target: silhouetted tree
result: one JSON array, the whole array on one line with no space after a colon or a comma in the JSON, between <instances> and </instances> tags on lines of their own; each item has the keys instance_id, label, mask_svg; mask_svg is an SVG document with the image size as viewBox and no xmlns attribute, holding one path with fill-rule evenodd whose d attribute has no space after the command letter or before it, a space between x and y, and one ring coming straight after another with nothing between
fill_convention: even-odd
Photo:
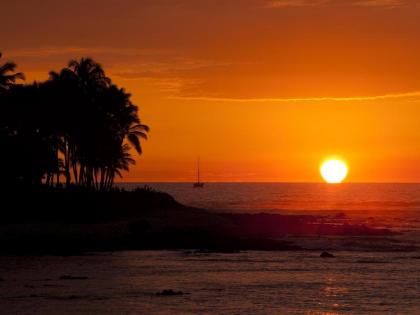
<instances>
[{"instance_id":1,"label":"silhouetted tree","mask_svg":"<svg viewBox=\"0 0 420 315\"><path fill-rule=\"evenodd\" d=\"M131 148L141 155L141 139L146 139L149 128L141 123L138 114L138 108L130 101L131 95L112 83L101 66L90 58L70 61L67 67L58 72L50 72L50 78L46 82L17 86L13 85L14 80L23 75L15 74L15 79L8 79L1 97L0 144L5 149L10 160L1 165L13 164L9 176L15 183L30 186L44 184L50 186L60 185L60 177L64 176L66 186L75 185L103 191L110 190L116 176L121 176L121 171L129 171L129 166L135 162L130 153Z\"/></svg>"},{"instance_id":2,"label":"silhouetted tree","mask_svg":"<svg viewBox=\"0 0 420 315\"><path fill-rule=\"evenodd\" d=\"M16 68L16 64L12 62L7 62L0 66L0 93L5 90L9 89L18 79L24 79L24 75L21 73L12 73L10 72L14 72ZM0 58L2 57L2 53L0 51Z\"/></svg>"},{"instance_id":3,"label":"silhouetted tree","mask_svg":"<svg viewBox=\"0 0 420 315\"><path fill-rule=\"evenodd\" d=\"M4 168L2 175L6 174L6 182L10 182L20 186L30 187L36 185L40 185L45 176L49 174L59 174L58 163L58 157L56 153L56 139L54 131L45 114L47 112L44 100L44 87L37 83L27 85L18 85L9 87L8 91L2 96L0 129L1 147L3 152L0 165Z\"/></svg>"}]
</instances>

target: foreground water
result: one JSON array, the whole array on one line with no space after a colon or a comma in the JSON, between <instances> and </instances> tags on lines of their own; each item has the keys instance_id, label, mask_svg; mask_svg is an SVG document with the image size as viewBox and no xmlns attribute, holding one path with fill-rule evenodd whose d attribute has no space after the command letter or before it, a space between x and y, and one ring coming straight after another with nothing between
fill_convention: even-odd
<instances>
[{"instance_id":1,"label":"foreground water","mask_svg":"<svg viewBox=\"0 0 420 315\"><path fill-rule=\"evenodd\" d=\"M0 276L5 280L0 283L0 310L6 314L243 314L420 314L420 258L412 253L378 253L340 252L335 259L321 259L318 252L257 252L253 251L231 254L199 254L180 252L149 251L145 252L124 252L65 257L0 257ZM169 289L185 292L183 296L158 296L154 293ZM59 279L65 275L81 278L72 280Z\"/></svg>"}]
</instances>

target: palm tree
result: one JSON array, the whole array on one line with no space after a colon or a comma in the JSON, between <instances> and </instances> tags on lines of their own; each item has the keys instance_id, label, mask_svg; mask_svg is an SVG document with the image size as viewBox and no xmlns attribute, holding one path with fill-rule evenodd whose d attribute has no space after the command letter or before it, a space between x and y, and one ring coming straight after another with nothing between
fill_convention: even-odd
<instances>
[{"instance_id":1,"label":"palm tree","mask_svg":"<svg viewBox=\"0 0 420 315\"><path fill-rule=\"evenodd\" d=\"M103 68L97 63L90 58L82 58L79 60L71 60L67 67L58 72L50 72L50 81L58 83L60 91L67 99L62 100L67 122L62 126L61 135L64 143L62 153L64 157L64 173L66 180L66 185L69 186L71 181L70 171L72 168L74 181L89 186L92 184L94 171L90 165L94 165L92 160L93 158L90 146L94 139L91 139L89 135L91 133L96 120L92 115L97 112L95 99L96 100L98 91L106 88L111 83L110 79L106 77Z\"/></svg>"},{"instance_id":2,"label":"palm tree","mask_svg":"<svg viewBox=\"0 0 420 315\"><path fill-rule=\"evenodd\" d=\"M111 80L106 76L104 71L101 65L97 63L91 58L82 58L79 60L71 60L68 65L68 69L73 72L79 83L82 87L89 88L105 87L111 85Z\"/></svg>"},{"instance_id":3,"label":"palm tree","mask_svg":"<svg viewBox=\"0 0 420 315\"><path fill-rule=\"evenodd\" d=\"M19 79L24 80L24 76L23 73L17 72L19 73L10 73L15 71L16 65L15 63L11 62L7 62L0 66L0 92L7 90ZM2 53L0 53L0 58L2 57Z\"/></svg>"},{"instance_id":4,"label":"palm tree","mask_svg":"<svg viewBox=\"0 0 420 315\"><path fill-rule=\"evenodd\" d=\"M114 85L111 85L100 92L97 99L98 113L96 117L102 131L100 139L96 139L95 143L101 148L107 147L101 151L98 155L107 162L98 163L102 165L97 172L99 179L95 180L100 190L110 190L116 176L121 176L121 171L129 169L129 165L135 163L129 152L132 146L139 155L142 151L140 139L147 139L147 134L149 127L141 123L138 114L138 108L130 100L131 95Z\"/></svg>"},{"instance_id":5,"label":"palm tree","mask_svg":"<svg viewBox=\"0 0 420 315\"><path fill-rule=\"evenodd\" d=\"M111 158L107 166L107 171L105 175L102 179L99 188L101 190L109 191L113 186L116 175L122 178L122 171L129 171L129 166L135 164L135 160L131 156L130 152L129 154L130 147L126 144L117 147L114 151Z\"/></svg>"},{"instance_id":6,"label":"palm tree","mask_svg":"<svg viewBox=\"0 0 420 315\"><path fill-rule=\"evenodd\" d=\"M59 118L62 122L58 128L64 143L61 150L63 156L64 170L67 186L72 178L75 183L83 186L100 190L109 190L113 183L115 176L120 174L120 170L128 170L129 165L134 163L129 152L130 144L140 155L142 151L140 139L147 139L147 134L149 127L141 123L137 113L138 109L130 100L131 95L115 85L111 81L106 75L101 65L89 58L82 58L78 60L73 60L69 62L68 66L57 73L50 73L50 82L58 88L57 95L61 95L58 99L63 107L61 111L65 117ZM70 176L70 169L74 171Z\"/></svg>"},{"instance_id":7,"label":"palm tree","mask_svg":"<svg viewBox=\"0 0 420 315\"><path fill-rule=\"evenodd\" d=\"M121 89L114 85L112 85L106 89L102 105L105 107L107 114L106 124L111 130L116 131L117 138L117 142L120 148L124 147L125 153L129 155L130 144L139 155L142 154L141 139L148 140L147 134L150 130L147 125L142 124L138 116L138 107L133 104L130 99L131 95L121 88ZM115 173L110 175L115 178ZM116 175L120 175L118 171Z\"/></svg>"},{"instance_id":8,"label":"palm tree","mask_svg":"<svg viewBox=\"0 0 420 315\"><path fill-rule=\"evenodd\" d=\"M131 95L121 88L121 89L114 85L111 85L104 95L104 106L106 106L106 110L110 113L114 121L114 124L117 124L120 134L121 145L124 140L126 140L132 145L138 154L142 154L140 139L148 140L147 134L150 130L148 126L141 123L138 114L138 108L130 101Z\"/></svg>"},{"instance_id":9,"label":"palm tree","mask_svg":"<svg viewBox=\"0 0 420 315\"><path fill-rule=\"evenodd\" d=\"M106 76L102 66L90 58L82 58L79 60L71 60L66 70L72 74L78 87L80 95L80 99L78 102L78 118L75 117L79 122L78 130L75 130L74 134L77 150L77 155L71 160L79 164L79 173L75 175L79 180L79 184L89 187L95 186L98 170L98 160L101 154L98 150L99 144L108 145L101 140L107 132L107 127L103 120L104 115L102 105L102 101L99 100L104 91L111 85L111 80Z\"/></svg>"}]
</instances>

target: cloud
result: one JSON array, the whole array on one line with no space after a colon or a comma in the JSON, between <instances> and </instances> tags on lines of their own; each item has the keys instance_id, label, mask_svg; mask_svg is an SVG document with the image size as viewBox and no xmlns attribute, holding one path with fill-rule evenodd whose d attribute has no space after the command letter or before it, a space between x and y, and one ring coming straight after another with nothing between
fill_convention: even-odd
<instances>
[{"instance_id":1,"label":"cloud","mask_svg":"<svg viewBox=\"0 0 420 315\"><path fill-rule=\"evenodd\" d=\"M413 6L417 4L411 1L397 0L360 0L362 1L357 1L355 4L359 6L373 6L392 7L400 7Z\"/></svg>"},{"instance_id":2,"label":"cloud","mask_svg":"<svg viewBox=\"0 0 420 315\"><path fill-rule=\"evenodd\" d=\"M344 102L367 101L383 100L392 99L406 99L411 100L420 98L420 91L414 91L412 92L402 93L388 94L369 96L343 97L319 97L297 98L234 98L200 97L173 97L171 98L178 99L196 101L221 102L244 102L263 103L267 102L276 103L282 103L305 102L324 102L328 101L333 102Z\"/></svg>"},{"instance_id":3,"label":"cloud","mask_svg":"<svg viewBox=\"0 0 420 315\"><path fill-rule=\"evenodd\" d=\"M268 0L265 6L272 8L300 7L308 7L331 6L368 6L375 7L373 6L382 7L399 7L418 6L418 2L411 0L358 0L354 1L340 0Z\"/></svg>"},{"instance_id":4,"label":"cloud","mask_svg":"<svg viewBox=\"0 0 420 315\"><path fill-rule=\"evenodd\" d=\"M131 56L135 57L139 56L150 55L157 56L155 55L169 54L170 52L161 50L145 49L117 48L96 46L98 47L78 46L64 46L60 47L52 46L44 47L30 49L22 49L10 50L7 52L10 57L17 58L25 57L30 58L45 58L67 56L74 56L72 57L84 56L94 54L94 55L121 56Z\"/></svg>"},{"instance_id":5,"label":"cloud","mask_svg":"<svg viewBox=\"0 0 420 315\"><path fill-rule=\"evenodd\" d=\"M332 1L328 0L269 0L267 3L267 7L275 8L292 7L315 6L319 6L328 4Z\"/></svg>"}]
</instances>

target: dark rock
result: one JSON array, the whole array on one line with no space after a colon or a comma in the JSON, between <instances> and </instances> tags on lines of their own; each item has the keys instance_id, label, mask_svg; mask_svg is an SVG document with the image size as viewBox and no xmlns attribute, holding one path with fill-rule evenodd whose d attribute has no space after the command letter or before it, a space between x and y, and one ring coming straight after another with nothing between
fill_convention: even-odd
<instances>
[{"instance_id":1,"label":"dark rock","mask_svg":"<svg viewBox=\"0 0 420 315\"><path fill-rule=\"evenodd\" d=\"M68 275L64 275L59 278L61 280L87 280L88 278L89 277L81 276L74 276Z\"/></svg>"},{"instance_id":2,"label":"dark rock","mask_svg":"<svg viewBox=\"0 0 420 315\"><path fill-rule=\"evenodd\" d=\"M6 280L0 277L0 282L4 282Z\"/></svg>"},{"instance_id":3,"label":"dark rock","mask_svg":"<svg viewBox=\"0 0 420 315\"><path fill-rule=\"evenodd\" d=\"M225 254L229 254L240 253L240 251L236 249L228 248L221 248L219 249L200 249L193 251L193 253L198 254L209 254L216 253Z\"/></svg>"},{"instance_id":4,"label":"dark rock","mask_svg":"<svg viewBox=\"0 0 420 315\"><path fill-rule=\"evenodd\" d=\"M160 292L158 292L154 295L161 296L172 296L183 295L185 294L181 291L175 291L171 289L167 289L163 290Z\"/></svg>"},{"instance_id":5,"label":"dark rock","mask_svg":"<svg viewBox=\"0 0 420 315\"><path fill-rule=\"evenodd\" d=\"M338 213L333 217L336 219L346 219L347 217L345 213Z\"/></svg>"},{"instance_id":6,"label":"dark rock","mask_svg":"<svg viewBox=\"0 0 420 315\"><path fill-rule=\"evenodd\" d=\"M325 252L325 251L321 253L320 257L323 258L333 258L336 257L332 254L328 252Z\"/></svg>"}]
</instances>

